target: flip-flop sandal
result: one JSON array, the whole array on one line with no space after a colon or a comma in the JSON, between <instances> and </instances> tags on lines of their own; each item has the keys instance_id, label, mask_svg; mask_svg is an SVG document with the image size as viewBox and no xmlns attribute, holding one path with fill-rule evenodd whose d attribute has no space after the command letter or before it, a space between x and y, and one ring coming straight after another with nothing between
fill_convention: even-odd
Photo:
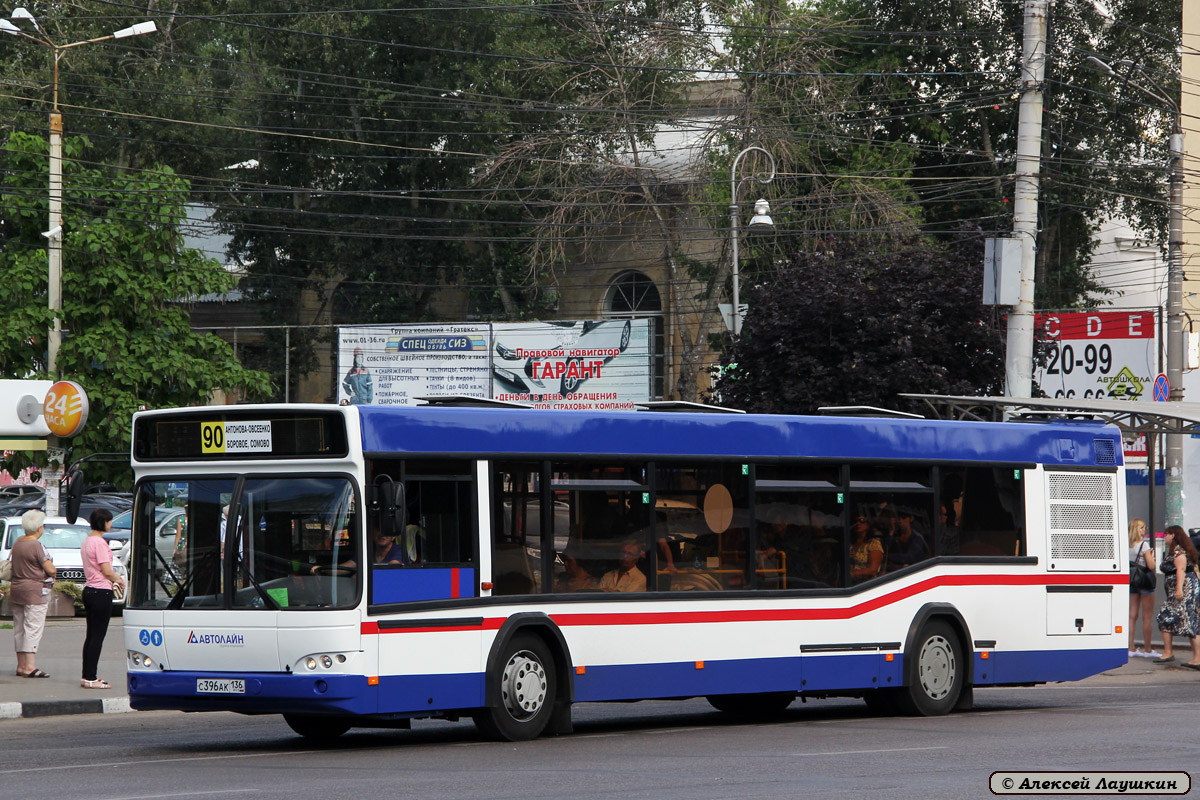
<instances>
[{"instance_id":1,"label":"flip-flop sandal","mask_svg":"<svg viewBox=\"0 0 1200 800\"><path fill-rule=\"evenodd\" d=\"M1200 671L1200 663L1195 663L1185 662L1178 665L1184 668Z\"/></svg>"},{"instance_id":2,"label":"flip-flop sandal","mask_svg":"<svg viewBox=\"0 0 1200 800\"><path fill-rule=\"evenodd\" d=\"M25 678L48 678L51 676L40 669L35 669L31 672L22 674Z\"/></svg>"},{"instance_id":3,"label":"flip-flop sandal","mask_svg":"<svg viewBox=\"0 0 1200 800\"><path fill-rule=\"evenodd\" d=\"M81 679L81 685L83 688L94 689L110 689L111 685L102 679L93 680Z\"/></svg>"}]
</instances>

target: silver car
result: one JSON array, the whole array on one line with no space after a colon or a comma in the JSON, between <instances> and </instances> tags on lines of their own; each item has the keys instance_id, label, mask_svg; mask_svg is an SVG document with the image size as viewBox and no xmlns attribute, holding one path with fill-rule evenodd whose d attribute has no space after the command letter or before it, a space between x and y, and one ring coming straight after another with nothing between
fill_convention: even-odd
<instances>
[{"instance_id":1,"label":"silver car","mask_svg":"<svg viewBox=\"0 0 1200 800\"><path fill-rule=\"evenodd\" d=\"M91 529L87 524L69 524L64 517L47 517L44 524L44 532L40 540L47 551L57 570L57 580L70 581L82 586L86 580L80 548ZM15 541L25 534L20 517L9 517L0 520L3 533L0 539L0 561L8 559ZM120 577L127 579L125 563L114 553L113 570ZM114 599L114 607L121 608L125 604L123 595L119 600Z\"/></svg>"}]
</instances>

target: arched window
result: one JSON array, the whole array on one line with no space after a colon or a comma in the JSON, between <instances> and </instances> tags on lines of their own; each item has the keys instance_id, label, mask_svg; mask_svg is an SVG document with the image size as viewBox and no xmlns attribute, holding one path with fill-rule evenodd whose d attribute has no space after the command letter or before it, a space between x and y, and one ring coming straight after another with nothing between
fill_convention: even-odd
<instances>
[{"instance_id":1,"label":"arched window","mask_svg":"<svg viewBox=\"0 0 1200 800\"><path fill-rule=\"evenodd\" d=\"M603 306L603 313L606 318L650 319L651 399L656 400L663 398L665 378L665 345L663 311L661 297L653 281L642 272L628 271L620 274L608 285Z\"/></svg>"}]
</instances>

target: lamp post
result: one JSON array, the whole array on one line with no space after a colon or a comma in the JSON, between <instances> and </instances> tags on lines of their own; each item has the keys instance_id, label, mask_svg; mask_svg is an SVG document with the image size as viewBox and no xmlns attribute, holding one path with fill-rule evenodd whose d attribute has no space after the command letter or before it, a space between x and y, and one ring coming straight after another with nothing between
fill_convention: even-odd
<instances>
[{"instance_id":1,"label":"lamp post","mask_svg":"<svg viewBox=\"0 0 1200 800\"><path fill-rule=\"evenodd\" d=\"M740 336L742 319L739 296L739 213L737 199L738 186L737 169L743 157L751 152L759 152L766 156L770 164L770 174L765 178L758 175L750 176L741 180L753 179L764 185L770 183L776 175L775 163L771 154L762 147L749 146L739 152L731 167L731 201L730 205L732 270L732 332L734 336ZM748 228L753 231L773 228L774 224L769 214L769 205L765 199L759 199L755 204L755 213L750 222Z\"/></svg>"},{"instance_id":2,"label":"lamp post","mask_svg":"<svg viewBox=\"0 0 1200 800\"><path fill-rule=\"evenodd\" d=\"M1169 208L1170 214L1168 248L1167 343L1167 376L1170 389L1169 401L1177 402L1183 399L1183 369L1186 344L1184 325L1182 252L1183 238L1183 172L1184 138L1179 105L1135 62L1120 60L1112 62L1128 71L1122 77L1109 64L1094 56L1087 56L1087 62L1104 74L1115 78L1164 104L1173 113L1172 129L1169 140ZM1166 525L1182 525L1182 435L1174 433L1166 435ZM1134 81L1129 76L1139 71L1153 89ZM1150 475L1153 480L1154 464L1149 464Z\"/></svg>"},{"instance_id":3,"label":"lamp post","mask_svg":"<svg viewBox=\"0 0 1200 800\"><path fill-rule=\"evenodd\" d=\"M156 22L145 21L100 37L60 45L52 42L40 28L32 14L24 8L15 8L8 19L0 19L0 32L21 37L50 49L53 54L52 104L49 116L48 156L49 160L49 218L47 231L43 235L48 239L48 304L52 317L47 344L47 373L53 377L57 370L57 355L61 344L62 274L62 117L58 107L59 63L67 51L84 45L156 32ZM37 35L31 34L19 27L18 22L29 24Z\"/></svg>"}]
</instances>

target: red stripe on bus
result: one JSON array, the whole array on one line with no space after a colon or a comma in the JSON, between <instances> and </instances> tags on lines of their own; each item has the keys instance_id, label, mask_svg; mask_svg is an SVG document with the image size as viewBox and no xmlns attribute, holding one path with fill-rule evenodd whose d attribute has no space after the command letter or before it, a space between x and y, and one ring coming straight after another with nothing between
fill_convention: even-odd
<instances>
[{"instance_id":1,"label":"red stripe on bus","mask_svg":"<svg viewBox=\"0 0 1200 800\"><path fill-rule=\"evenodd\" d=\"M459 568L451 568L451 585L450 594L451 598L460 598Z\"/></svg>"},{"instance_id":2,"label":"red stripe on bus","mask_svg":"<svg viewBox=\"0 0 1200 800\"><path fill-rule=\"evenodd\" d=\"M554 614L550 617L560 626L593 626L671 624L700 624L734 622L760 622L851 619L941 586L1023 586L1124 585L1129 579L1123 572L1100 575L1077 574L1071 575L950 575L927 579L848 607L785 609L756 609L721 611L635 612L610 612L590 614ZM361 631L363 635L401 633L418 633L481 630L479 626L395 628L380 631L377 622L363 622ZM482 630L498 630L508 617L484 618Z\"/></svg>"}]
</instances>

